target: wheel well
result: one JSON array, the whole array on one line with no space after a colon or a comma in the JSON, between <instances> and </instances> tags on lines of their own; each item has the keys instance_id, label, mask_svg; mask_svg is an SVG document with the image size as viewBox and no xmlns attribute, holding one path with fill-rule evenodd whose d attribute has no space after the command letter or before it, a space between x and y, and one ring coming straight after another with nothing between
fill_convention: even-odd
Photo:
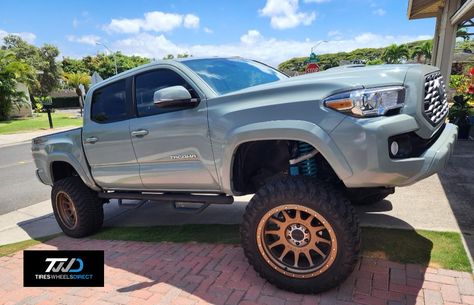
<instances>
[{"instance_id":1,"label":"wheel well","mask_svg":"<svg viewBox=\"0 0 474 305\"><path fill-rule=\"evenodd\" d=\"M74 176L78 176L77 172L76 171L73 167L73 166L66 162L62 161L56 161L51 164L52 178L53 182L55 182L68 177Z\"/></svg>"},{"instance_id":2,"label":"wheel well","mask_svg":"<svg viewBox=\"0 0 474 305\"><path fill-rule=\"evenodd\" d=\"M298 141L290 140L263 140L259 141L253 141L244 143L239 146L236 151L232 167L232 187L235 192L241 194L250 194L254 193L269 179L281 176L285 176L289 175L289 160L295 157L297 150ZM321 179L335 183L340 183L339 179L331 167L322 155L319 152L315 157L317 168L317 177Z\"/></svg>"}]
</instances>

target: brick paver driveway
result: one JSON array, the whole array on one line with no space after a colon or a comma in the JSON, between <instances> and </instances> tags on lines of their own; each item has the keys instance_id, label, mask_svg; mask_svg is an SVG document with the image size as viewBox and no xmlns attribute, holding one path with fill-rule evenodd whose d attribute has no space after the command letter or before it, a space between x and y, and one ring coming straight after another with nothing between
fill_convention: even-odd
<instances>
[{"instance_id":1,"label":"brick paver driveway","mask_svg":"<svg viewBox=\"0 0 474 305\"><path fill-rule=\"evenodd\" d=\"M424 304L428 305L445 304L474 304L474 284L472 274L439 269L425 268L415 265L398 264L387 261L363 258L350 278L338 288L319 295L302 295L290 293L277 289L258 276L248 264L240 247L236 245L154 243L92 240L88 239L77 240L64 237L58 237L44 244L37 245L29 249L60 249L64 250L85 249L105 250L105 288L22 288L22 251L7 257L0 258L0 304L159 304L266 304L270 305L325 304L331 305L346 304Z\"/></svg>"}]
</instances>

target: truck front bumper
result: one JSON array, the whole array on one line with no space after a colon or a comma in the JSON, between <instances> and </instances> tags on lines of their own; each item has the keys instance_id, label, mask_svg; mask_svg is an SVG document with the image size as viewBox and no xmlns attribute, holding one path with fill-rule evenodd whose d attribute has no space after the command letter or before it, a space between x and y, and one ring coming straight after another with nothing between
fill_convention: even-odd
<instances>
[{"instance_id":1,"label":"truck front bumper","mask_svg":"<svg viewBox=\"0 0 474 305\"><path fill-rule=\"evenodd\" d=\"M449 123L445 125L444 129L437 135L437 139L422 153L416 157L395 159L390 156L389 149L389 137L416 131L419 127L415 119L411 116L402 114L396 116L372 119L357 120L352 118L346 119L332 132L331 136L345 157L347 162L351 167L353 174L343 179L344 184L349 187L401 186L410 185L431 175L443 169L446 165L453 151L454 144L457 138L457 126Z\"/></svg>"}]
</instances>

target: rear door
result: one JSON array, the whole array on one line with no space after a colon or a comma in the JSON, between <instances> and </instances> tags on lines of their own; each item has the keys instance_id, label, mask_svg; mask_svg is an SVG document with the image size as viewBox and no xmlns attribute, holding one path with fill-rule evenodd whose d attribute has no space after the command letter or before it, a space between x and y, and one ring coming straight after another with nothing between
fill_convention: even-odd
<instances>
[{"instance_id":1,"label":"rear door","mask_svg":"<svg viewBox=\"0 0 474 305\"><path fill-rule=\"evenodd\" d=\"M139 174L139 167L133 149L130 134L130 118L134 115L131 92L131 78L117 81L95 90L88 104L92 106L85 109L84 118L83 138L82 139L85 152L94 180L102 187L108 189L142 189L143 187Z\"/></svg>"},{"instance_id":2,"label":"rear door","mask_svg":"<svg viewBox=\"0 0 474 305\"><path fill-rule=\"evenodd\" d=\"M219 186L211 146L208 127L206 102L204 98L196 108L181 109L157 108L153 102L154 91L168 87L180 85L186 87L193 98L200 98L198 93L182 73L173 68L162 68L145 72L135 76L134 84L135 100L137 112L137 117L131 120L130 127L133 145L140 168L140 173L144 187L148 189L167 191L181 190L192 191L207 191L214 192L219 190Z\"/></svg>"}]
</instances>

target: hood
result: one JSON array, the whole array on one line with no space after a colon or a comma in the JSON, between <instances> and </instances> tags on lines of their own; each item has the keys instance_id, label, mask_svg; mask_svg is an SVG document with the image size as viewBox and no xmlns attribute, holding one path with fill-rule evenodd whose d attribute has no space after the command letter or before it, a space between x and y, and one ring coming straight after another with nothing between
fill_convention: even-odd
<instances>
[{"instance_id":1,"label":"hood","mask_svg":"<svg viewBox=\"0 0 474 305\"><path fill-rule=\"evenodd\" d=\"M365 88L395 85L403 85L407 70L416 65L405 65L382 65L359 67L354 67L348 68L340 67L320 72L308 74L292 77L274 82L251 87L229 93L223 96L239 95L249 93L258 93L256 92L291 87L303 87L310 86L316 89L323 86L338 91L349 90L359 88Z\"/></svg>"}]
</instances>

